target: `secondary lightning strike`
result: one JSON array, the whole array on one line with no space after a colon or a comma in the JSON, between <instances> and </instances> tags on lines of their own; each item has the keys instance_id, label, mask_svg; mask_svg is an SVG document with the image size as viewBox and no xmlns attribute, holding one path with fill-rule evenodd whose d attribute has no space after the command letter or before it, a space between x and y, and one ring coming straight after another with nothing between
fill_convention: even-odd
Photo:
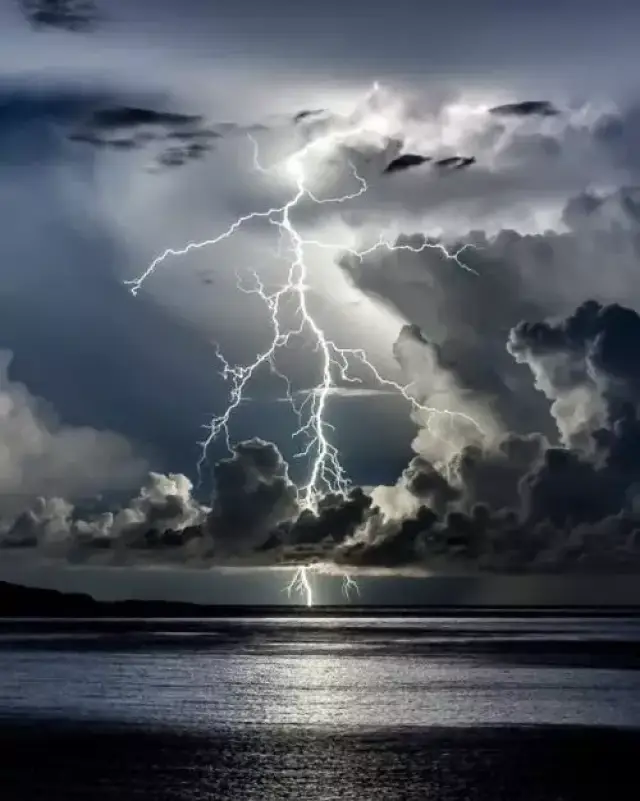
<instances>
[{"instance_id":1,"label":"secondary lightning strike","mask_svg":"<svg viewBox=\"0 0 640 801\"><path fill-rule=\"evenodd\" d=\"M342 579L342 592L346 600L350 600L351 592L354 591L356 595L360 596L360 589L357 583L349 574L345 574Z\"/></svg>"},{"instance_id":2,"label":"secondary lightning strike","mask_svg":"<svg viewBox=\"0 0 640 801\"><path fill-rule=\"evenodd\" d=\"M313 592L309 578L307 567L301 566L296 569L293 577L285 589L289 599L294 591L300 593L305 600L307 607L312 607L314 604Z\"/></svg>"},{"instance_id":3,"label":"secondary lightning strike","mask_svg":"<svg viewBox=\"0 0 640 801\"><path fill-rule=\"evenodd\" d=\"M314 607L314 597L313 590L310 578L310 573L313 568L308 566L299 566L295 571L293 577L284 589L290 599L294 592L300 594L309 608ZM346 600L349 601L353 592L360 597L360 590L356 581L348 574L342 575L342 593Z\"/></svg>"},{"instance_id":4,"label":"secondary lightning strike","mask_svg":"<svg viewBox=\"0 0 640 801\"><path fill-rule=\"evenodd\" d=\"M415 408L426 414L428 427L432 418L463 419L480 430L478 424L465 413L433 408L420 404L410 393L411 385L404 386L383 377L369 360L364 349L340 347L330 339L308 308L305 248L341 249L361 260L381 247L390 251L407 250L417 253L433 248L462 269L476 273L460 259L468 244L452 254L442 243L425 240L420 246L402 245L381 238L369 248L359 251L304 238L291 221L291 212L304 200L320 205L349 202L367 192L368 184L351 163L351 171L358 188L351 193L336 197L318 198L306 184L304 160L313 149L328 146L334 147L367 130L364 125L316 138L288 158L286 165L297 189L284 205L245 214L217 236L200 241L193 241L178 249L168 248L155 258L139 277L125 282L135 297L160 264L170 257L180 257L192 251L214 246L236 234L243 226L255 220L265 220L277 227L280 235L279 249L285 239L292 254L285 282L276 291L269 293L256 274L254 288L240 290L260 297L269 312L272 334L270 344L249 365L230 365L217 346L216 355L222 366L222 376L231 382L229 403L223 414L212 417L207 427L208 434L201 444L201 456L198 463L199 475L213 441L223 435L227 446L231 451L230 424L234 412L242 402L247 386L258 369L266 365L285 382L287 399L298 416L299 426L293 437L306 437L307 443L299 455L311 456L311 470L306 484L297 490L300 508L317 511L317 499L328 492L344 494L349 490L350 483L340 462L338 450L330 441L328 433L332 428L325 415L329 396L338 379L347 383L362 383L361 379L349 374L349 365L355 361L368 369L379 384L397 391ZM321 362L321 379L298 405L294 400L289 379L276 368L275 355L287 346L291 339L306 334L310 335ZM310 607L313 603L313 594L306 566L298 567L286 589L288 594L298 591ZM294 299L297 325L284 325L282 318L284 300ZM345 574L343 581L343 592L347 598L351 590L359 591L356 582ZM254 167L266 174L275 168L263 168L259 161L257 143L250 137L254 147Z\"/></svg>"}]
</instances>

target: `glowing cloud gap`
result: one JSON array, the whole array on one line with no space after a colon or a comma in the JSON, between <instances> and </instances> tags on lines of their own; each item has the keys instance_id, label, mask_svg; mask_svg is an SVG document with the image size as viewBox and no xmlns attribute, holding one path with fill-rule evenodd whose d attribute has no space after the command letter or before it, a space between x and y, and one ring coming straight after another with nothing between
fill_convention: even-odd
<instances>
[{"instance_id":1,"label":"glowing cloud gap","mask_svg":"<svg viewBox=\"0 0 640 801\"><path fill-rule=\"evenodd\" d=\"M311 457L311 468L307 483L297 489L300 508L317 512L319 498L328 493L346 494L351 485L341 464L337 448L330 442L329 431L333 428L326 419L327 401L338 380L348 383L363 383L349 372L350 365L356 363L367 368L380 386L394 390L404 397L414 409L426 414L427 428L433 419L444 417L462 419L481 430L475 420L462 412L438 409L422 405L410 393L411 385L404 386L382 376L370 361L364 349L340 347L332 341L309 310L307 300L307 268L305 262L305 248L313 247L347 252L359 260L381 248L391 251L408 250L414 253L435 249L461 269L477 275L460 257L469 244L452 253L440 242L426 240L419 246L393 244L382 237L369 248L359 251L320 241L304 239L291 220L291 211L304 200L320 205L346 203L363 195L368 189L367 182L349 162L357 190L338 197L318 198L306 184L305 158L315 149L334 148L369 130L365 124L317 137L288 158L285 165L297 188L292 197L283 205L260 211L254 211L238 218L228 229L213 238L190 242L181 248L168 248L154 259L139 277L125 282L135 297L159 265L171 257L180 257L192 251L214 246L236 234L247 223L262 219L277 227L280 235L279 252L285 239L292 254L285 282L274 292L268 293L258 275L254 274L255 286L249 289L238 286L240 291L260 297L271 315L272 337L266 348L249 365L230 365L217 346L216 355L222 366L221 374L230 384L229 404L223 414L212 417L207 427L208 434L200 444L202 449L198 465L199 477L211 444L223 435L229 451L232 447L229 426L234 413L242 402L247 386L258 369L265 365L283 380L286 388L285 398L298 416L299 426L293 437L306 439L306 444L298 455ZM302 402L296 403L288 377L276 368L275 355L287 346L292 338L304 334L310 335L319 358L321 377L320 382L305 393ZM300 566L286 588L288 594L299 592L310 607L314 603L307 566ZM287 327L281 320L283 301L294 299L297 325ZM258 172L270 173L275 167L265 168L260 164L256 140L250 137L254 150L253 165ZM343 581L343 593L348 599L352 590L359 593L356 582L346 574Z\"/></svg>"}]
</instances>

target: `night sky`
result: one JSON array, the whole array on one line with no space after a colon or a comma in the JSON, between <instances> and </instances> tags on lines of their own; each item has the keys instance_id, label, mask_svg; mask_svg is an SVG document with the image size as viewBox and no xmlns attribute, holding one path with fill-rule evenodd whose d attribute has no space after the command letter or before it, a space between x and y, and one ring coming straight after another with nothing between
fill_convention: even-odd
<instances>
[{"instance_id":1,"label":"night sky","mask_svg":"<svg viewBox=\"0 0 640 801\"><path fill-rule=\"evenodd\" d=\"M327 575L312 576L319 602L340 602L340 575L356 574L367 603L584 601L637 600L632 585L640 567L640 159L640 95L635 68L640 7L629 0L537 2L525 6L506 0L395 4L259 2L209 3L204 0L21 2L0 8L0 578L114 597L156 597L215 602L277 603L295 565L314 565ZM303 500L318 445L293 436L300 424L285 397L286 386L304 416L317 401L323 362L313 330L304 326L250 382L225 435L212 442L199 475L197 464L210 419L225 412L233 382L221 374L221 354L231 366L249 365L274 337L269 311L255 288L274 298L286 280L293 239L264 216L249 222L218 244L164 259L133 295L130 286L165 249L216 238L240 217L283 207L298 190L299 168L310 192L290 211L295 232L306 241L304 290L309 312L334 347L365 353L372 367L351 358L352 384L336 368L326 407L327 435L350 485L343 495L320 480L311 511ZM288 294L280 307L282 325L297 330L295 298ZM376 374L407 389L409 401ZM346 202L316 202L351 195Z\"/></svg>"}]
</instances>

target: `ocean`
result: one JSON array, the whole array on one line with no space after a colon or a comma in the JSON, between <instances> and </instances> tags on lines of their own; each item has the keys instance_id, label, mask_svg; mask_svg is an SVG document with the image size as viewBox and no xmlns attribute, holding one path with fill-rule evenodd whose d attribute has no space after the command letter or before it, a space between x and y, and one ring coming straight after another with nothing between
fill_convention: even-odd
<instances>
[{"instance_id":1,"label":"ocean","mask_svg":"<svg viewBox=\"0 0 640 801\"><path fill-rule=\"evenodd\" d=\"M620 618L409 618L239 618L226 620L42 621L0 623L0 799L36 799L220 799L268 801L272 799L386 801L397 799L530 799L554 801L637 798L636 764L640 756L640 620Z\"/></svg>"}]
</instances>

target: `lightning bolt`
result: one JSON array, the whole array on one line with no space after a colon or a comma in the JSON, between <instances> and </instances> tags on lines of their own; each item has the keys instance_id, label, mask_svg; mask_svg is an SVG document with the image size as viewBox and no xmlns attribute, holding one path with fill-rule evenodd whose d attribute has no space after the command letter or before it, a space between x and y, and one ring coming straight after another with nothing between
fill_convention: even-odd
<instances>
[{"instance_id":1,"label":"lightning bolt","mask_svg":"<svg viewBox=\"0 0 640 801\"><path fill-rule=\"evenodd\" d=\"M304 201L319 205L347 203L363 195L368 189L367 182L349 161L355 191L336 197L317 197L307 184L305 164L313 150L335 148L368 130L361 124L315 138L288 158L285 166L295 185L295 190L284 205L251 212L238 218L223 232L212 238L190 242L180 248L168 248L158 255L137 278L125 282L135 297L158 267L170 258L183 256L193 251L212 247L232 237L246 225L255 221L267 221L277 228L280 235L278 253L285 242L291 255L285 280L274 292L268 292L258 275L254 273L255 285L249 289L238 283L239 291L259 296L269 313L272 335L267 347L249 364L239 365L230 364L216 345L216 352L223 378L230 383L229 401L224 413L212 417L206 426L207 434L201 445L201 454L197 465L199 477L212 442L223 436L228 449L232 449L230 425L234 414L244 399L247 388L257 371L266 366L285 383L285 399L291 404L300 424L293 437L307 442L296 456L310 457L311 467L306 483L297 489L300 508L317 512L318 499L327 493L347 494L350 482L341 464L337 448L330 440L331 425L326 418L328 398L339 380L347 384L362 383L362 379L352 375L349 370L355 363L365 368L380 386L394 390L426 416L426 425L443 420L462 419L481 430L474 419L461 412L432 408L419 403L411 393L411 385L402 385L381 375L362 348L341 347L330 338L308 308L306 250L310 248L341 250L360 260L379 249L391 251L408 250L416 254L432 248L461 269L476 274L461 258L468 244L451 253L442 243L425 238L419 246L394 243L381 236L375 244L360 251L321 241L305 239L292 220L292 211ZM276 355L287 348L293 337L309 336L320 365L320 381L305 393L300 403L294 396L289 378L276 367ZM285 589L288 593L299 592L309 606L313 605L313 592L309 581L308 566L300 566ZM253 147L253 165L260 173L269 173L281 163L267 169L260 164L257 142L250 136ZM357 584L348 574L343 577L343 593L348 599L352 590L359 592ZM285 302L294 301L294 323L287 324L284 318Z\"/></svg>"},{"instance_id":2,"label":"lightning bolt","mask_svg":"<svg viewBox=\"0 0 640 801\"><path fill-rule=\"evenodd\" d=\"M292 578L289 583L285 586L284 590L290 599L294 592L297 593L304 599L306 606L310 608L314 606L314 599L313 590L310 578L310 573L313 568L309 566L299 566L296 569ZM342 592L347 602L351 597L353 591L359 598L360 592L358 584L349 574L342 575Z\"/></svg>"},{"instance_id":3,"label":"lightning bolt","mask_svg":"<svg viewBox=\"0 0 640 801\"><path fill-rule=\"evenodd\" d=\"M293 592L298 592L305 600L306 606L310 608L314 605L313 590L309 578L308 568L305 566L301 566L296 569L293 577L285 589L289 598L290 598Z\"/></svg>"},{"instance_id":4,"label":"lightning bolt","mask_svg":"<svg viewBox=\"0 0 640 801\"><path fill-rule=\"evenodd\" d=\"M349 574L344 574L342 580L342 592L346 600L350 600L351 592L354 591L359 598L361 592L357 583Z\"/></svg>"}]
</instances>

